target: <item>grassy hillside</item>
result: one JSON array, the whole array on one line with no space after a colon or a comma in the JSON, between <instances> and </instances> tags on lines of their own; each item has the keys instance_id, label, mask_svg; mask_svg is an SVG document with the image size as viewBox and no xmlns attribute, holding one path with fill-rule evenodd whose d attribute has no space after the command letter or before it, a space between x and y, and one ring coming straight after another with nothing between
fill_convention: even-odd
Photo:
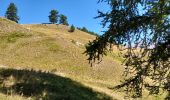
<instances>
[{"instance_id":1,"label":"grassy hillside","mask_svg":"<svg viewBox=\"0 0 170 100\"><path fill-rule=\"evenodd\" d=\"M96 37L87 33L77 30L72 33L68 32L69 28L68 26L60 25L49 24L47 25L43 24L20 25L6 19L0 17L0 99L5 100L22 100L29 99L34 100L42 98L44 100L83 100L107 100L114 99L123 100L125 95L121 92L116 92L108 88L118 85L123 78L122 76L123 72L123 67L120 63L124 60L119 55L119 50L115 47L113 48L113 52L108 52L108 56L104 57L102 63L94 63L93 67L91 67L86 59L88 58L83 54L85 50L85 45L90 41L94 40ZM154 97L146 95L145 99L162 99L162 96L158 96Z\"/></svg>"},{"instance_id":2,"label":"grassy hillside","mask_svg":"<svg viewBox=\"0 0 170 100\"><path fill-rule=\"evenodd\" d=\"M34 84L32 81L33 79L38 84L42 85L43 89L46 89L46 86L42 82L52 82L49 84L57 88L56 89L61 88L60 83L56 83L56 81L64 80L64 87L70 87L78 88L74 91L68 88L68 90L65 88L65 90L69 92L73 91L74 94L78 92L89 97L96 95L100 96L93 99L101 99L105 97L109 97L110 96L119 99L123 98L122 96L108 89L108 88L116 85L120 83L121 76L123 71L123 67L121 65L121 61L122 61L121 57L118 57L118 50L114 47L114 52L110 53L106 58L105 56L102 63L96 64L92 67L88 64L87 57L83 53L85 50L85 46L88 42L96 38L94 36L78 30L72 33L68 32L69 28L68 26L60 25L44 25L40 24L32 25L20 25L10 21L6 19L0 18L0 66L5 67L7 72L9 71L9 74L4 76L4 68L1 72L2 83L9 80L11 75L16 78L14 83L16 83L12 89L16 94L14 95L22 95L23 92L23 97L36 97L33 95L24 95L24 90L19 92L17 89L23 86L23 89L31 89ZM51 92L52 90L47 86L47 90L50 95L58 94L59 95L65 93L59 89L58 92L54 90L54 94ZM32 78L27 80L23 77L18 78L18 76L15 76L14 73L18 73L18 74L23 76L27 75ZM43 74L36 74L39 70L43 71ZM104 92L109 96L107 96L98 92ZM73 94L69 93L65 95L68 97ZM79 86L71 84L79 84L84 84ZM5 87L5 91L11 87ZM91 88L93 90L89 90L87 87ZM26 70L30 70L34 70L30 72ZM37 96L43 95L39 93ZM24 87L28 85L29 88ZM23 70L26 73L22 73ZM24 81L29 81L28 83ZM48 76L48 78L44 78ZM82 90L82 88L86 88ZM48 72L49 74L45 73ZM4 91L1 92L4 93Z\"/></svg>"}]
</instances>

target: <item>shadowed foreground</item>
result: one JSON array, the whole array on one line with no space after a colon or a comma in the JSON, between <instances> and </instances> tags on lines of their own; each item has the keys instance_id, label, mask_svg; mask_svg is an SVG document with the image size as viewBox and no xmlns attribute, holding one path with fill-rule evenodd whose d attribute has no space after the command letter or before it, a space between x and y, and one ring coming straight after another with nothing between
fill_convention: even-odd
<instances>
[{"instance_id":1,"label":"shadowed foreground","mask_svg":"<svg viewBox=\"0 0 170 100\"><path fill-rule=\"evenodd\" d=\"M39 99L41 98L47 100L109 100L112 99L108 96L104 94L97 92L93 91L92 89L85 86L68 78L62 77L54 74L31 70L25 70L7 69L0 69L0 84L1 84L0 88L0 92L6 94L21 95L25 97L30 97L34 99Z\"/></svg>"}]
</instances>

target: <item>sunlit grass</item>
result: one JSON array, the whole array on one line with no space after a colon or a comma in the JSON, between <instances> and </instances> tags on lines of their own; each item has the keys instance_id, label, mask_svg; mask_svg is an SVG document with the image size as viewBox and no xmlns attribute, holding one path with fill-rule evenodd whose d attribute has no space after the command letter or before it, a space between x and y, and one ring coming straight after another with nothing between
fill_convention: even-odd
<instances>
[{"instance_id":1,"label":"sunlit grass","mask_svg":"<svg viewBox=\"0 0 170 100\"><path fill-rule=\"evenodd\" d=\"M2 28L1 24L0 27L2 33L0 36L0 65L4 65L14 69L34 69L35 72L41 70L45 72L49 72L59 76L66 77L72 80L80 83L89 87L90 87L96 91L104 92L108 95L110 95L119 99L122 99L125 94L121 92L114 91L109 87L113 87L121 83L120 80L124 79L122 75L124 70L122 64L121 64L124 60L118 49L114 47L112 52L108 52L108 53L99 64L96 62L94 62L92 68L87 60L87 56L82 53L85 51L85 46L88 42L93 40L96 37L77 30L75 32L71 33L68 32L69 28L68 26L60 25L19 25L15 23L6 21L4 25L10 26L9 30ZM164 97L160 95L156 97L151 96L147 97L147 91L144 99L161 99ZM17 95L8 96L9 97L19 98ZM43 91L41 95L45 95L47 91ZM5 82L12 83L9 80ZM35 80L31 76L30 81L31 79ZM27 84L31 87L33 85ZM28 99L21 96L21 99L23 98ZM52 82L53 85L56 82ZM77 43L80 44L82 45L77 45ZM26 29L30 29L29 31ZM50 81L52 80L47 80Z\"/></svg>"},{"instance_id":2,"label":"sunlit grass","mask_svg":"<svg viewBox=\"0 0 170 100\"><path fill-rule=\"evenodd\" d=\"M29 98L29 97L35 100L39 99L46 100L55 100L57 99L62 100L60 99L71 100L111 100L111 98L105 94L104 93L100 93L93 90L89 87L86 86L82 84L72 80L70 78L62 77L48 72L36 71L32 70L28 70L4 69L0 69L0 76L2 83L0 83L2 85L0 88L0 92L5 94L14 95L19 95L24 97Z\"/></svg>"}]
</instances>

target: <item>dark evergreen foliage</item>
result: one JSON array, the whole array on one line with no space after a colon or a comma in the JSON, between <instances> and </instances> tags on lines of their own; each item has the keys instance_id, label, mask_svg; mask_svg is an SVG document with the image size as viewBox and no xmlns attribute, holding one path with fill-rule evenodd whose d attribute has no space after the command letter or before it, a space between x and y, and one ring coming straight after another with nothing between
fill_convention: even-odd
<instances>
[{"instance_id":1,"label":"dark evergreen foliage","mask_svg":"<svg viewBox=\"0 0 170 100\"><path fill-rule=\"evenodd\" d=\"M76 28L84 32L88 33L92 35L99 36L97 33L90 31L85 27L81 28Z\"/></svg>"},{"instance_id":2,"label":"dark evergreen foliage","mask_svg":"<svg viewBox=\"0 0 170 100\"><path fill-rule=\"evenodd\" d=\"M67 17L65 15L61 14L60 17L60 22L58 23L65 25L69 26L67 25L69 25L67 19Z\"/></svg>"},{"instance_id":3,"label":"dark evergreen foliage","mask_svg":"<svg viewBox=\"0 0 170 100\"><path fill-rule=\"evenodd\" d=\"M88 29L85 27L84 26L81 30L85 32L88 32Z\"/></svg>"},{"instance_id":4,"label":"dark evergreen foliage","mask_svg":"<svg viewBox=\"0 0 170 100\"><path fill-rule=\"evenodd\" d=\"M109 29L105 33L105 34L99 37L87 46L86 53L89 57L88 59L91 63L97 59L100 60L102 59L103 55L106 55L108 49L106 49L110 44L114 44L118 46L120 50L126 50L125 56L126 60L124 62L125 67L126 65L125 76L131 76L130 78L126 78L124 82L120 85L114 89L124 88L127 93L130 96L135 98L142 97L144 88L150 91L150 94L158 94L162 90L169 92L166 99L169 100L170 98L170 16L170 0L99 0L105 2L107 2L111 6L111 10L105 13L99 11L99 16L96 18L103 17L104 19L102 22L103 25L109 24ZM152 82L148 82L146 79L152 80Z\"/></svg>"},{"instance_id":5,"label":"dark evergreen foliage","mask_svg":"<svg viewBox=\"0 0 170 100\"><path fill-rule=\"evenodd\" d=\"M50 13L49 17L49 21L53 24L57 23L58 21L58 11L56 10L51 10Z\"/></svg>"},{"instance_id":6,"label":"dark evergreen foliage","mask_svg":"<svg viewBox=\"0 0 170 100\"><path fill-rule=\"evenodd\" d=\"M18 15L17 14L18 11L17 8L14 3L10 3L9 7L8 7L6 12L5 15L6 18L17 23L18 23L19 19Z\"/></svg>"},{"instance_id":7,"label":"dark evergreen foliage","mask_svg":"<svg viewBox=\"0 0 170 100\"><path fill-rule=\"evenodd\" d=\"M75 26L73 24L70 28L69 32L74 32L75 30Z\"/></svg>"}]
</instances>

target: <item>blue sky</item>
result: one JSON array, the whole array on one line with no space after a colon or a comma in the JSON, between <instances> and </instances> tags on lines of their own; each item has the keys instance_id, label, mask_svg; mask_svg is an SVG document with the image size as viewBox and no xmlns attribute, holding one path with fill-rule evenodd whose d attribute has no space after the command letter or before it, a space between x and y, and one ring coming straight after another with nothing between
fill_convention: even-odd
<instances>
[{"instance_id":1,"label":"blue sky","mask_svg":"<svg viewBox=\"0 0 170 100\"><path fill-rule=\"evenodd\" d=\"M19 23L24 24L33 24L49 22L48 16L51 9L55 9L59 11L60 15L61 14L67 15L69 24L73 24L78 27L82 27L84 26L88 28L90 30L101 34L105 29L104 30L100 24L101 20L102 19L94 19L95 16L97 16L97 10L106 11L108 11L109 7L107 4L103 3L96 4L98 0L0 0L0 16L4 16L5 12L7 8L11 2L15 3L18 9L18 15L20 16L20 20Z\"/></svg>"}]
</instances>

